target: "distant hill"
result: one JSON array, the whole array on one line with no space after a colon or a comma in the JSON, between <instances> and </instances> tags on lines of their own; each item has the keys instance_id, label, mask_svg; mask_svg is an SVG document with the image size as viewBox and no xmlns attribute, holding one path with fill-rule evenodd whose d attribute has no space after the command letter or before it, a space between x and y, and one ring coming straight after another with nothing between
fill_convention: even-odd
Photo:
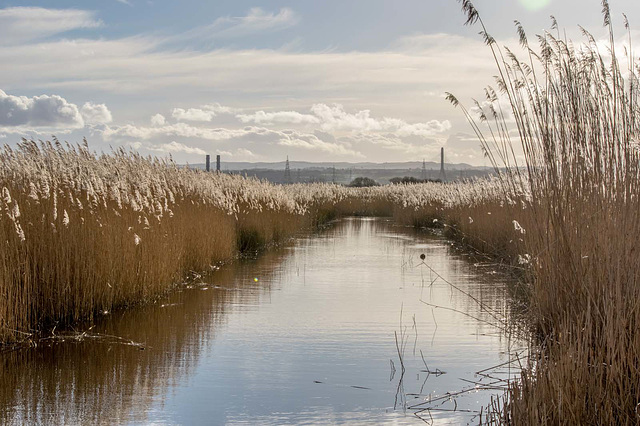
<instances>
[{"instance_id":1,"label":"distant hill","mask_svg":"<svg viewBox=\"0 0 640 426\"><path fill-rule=\"evenodd\" d=\"M422 173L422 162L393 162L383 163L361 162L357 163L341 162L316 162L290 161L290 179L285 179L285 162L221 162L221 172L242 175L270 181L276 183L332 182L342 184L348 184L357 177L368 177L381 184L387 184L393 178L440 179L440 164L435 162L425 162L426 172ZM455 164L445 163L446 181L452 181L477 178L492 174L493 169L485 167L476 167L465 163ZM189 164L190 168L205 169L205 163ZM211 171L215 170L215 161L211 161Z\"/></svg>"},{"instance_id":2,"label":"distant hill","mask_svg":"<svg viewBox=\"0 0 640 426\"><path fill-rule=\"evenodd\" d=\"M316 170L333 168L340 169L369 170L401 170L422 169L422 162L388 162L384 163L362 162L353 163L347 162L318 162L290 161L290 170L297 170L316 169ZM285 161L277 162L227 162L223 160L221 163L221 169L228 171L253 170L285 170ZM464 163L453 164L445 163L445 169L450 170L484 170L490 168L474 166ZM426 170L440 170L440 163L434 162L425 162ZM188 165L194 168L205 169L205 163L196 163ZM211 168L215 170L215 157L212 159Z\"/></svg>"}]
</instances>

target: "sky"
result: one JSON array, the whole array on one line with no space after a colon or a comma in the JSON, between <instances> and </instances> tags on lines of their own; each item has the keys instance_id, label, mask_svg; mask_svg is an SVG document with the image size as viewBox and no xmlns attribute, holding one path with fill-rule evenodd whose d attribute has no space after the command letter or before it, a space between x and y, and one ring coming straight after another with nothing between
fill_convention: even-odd
<instances>
[{"instance_id":1,"label":"sky","mask_svg":"<svg viewBox=\"0 0 640 426\"><path fill-rule=\"evenodd\" d=\"M337 162L438 161L440 147L445 147L448 163L485 164L478 142L461 112L444 99L444 92L453 92L467 107L483 96L485 86L492 83L496 69L489 50L483 45L477 27L464 26L465 18L456 0L320 0L260 1L130 0L0 1L0 132L0 143L15 145L22 137L46 140L54 136L76 144L86 137L92 150L105 152L122 147L184 163L203 163L205 154L221 154L223 161L280 161L285 160ZM503 45L517 46L514 19L521 21L531 38L549 28L552 14L572 39L581 40L577 24L604 38L599 0L478 0L474 2L491 34ZM621 28L623 12L640 27L640 7L635 0L611 0L612 16Z\"/></svg>"}]
</instances>

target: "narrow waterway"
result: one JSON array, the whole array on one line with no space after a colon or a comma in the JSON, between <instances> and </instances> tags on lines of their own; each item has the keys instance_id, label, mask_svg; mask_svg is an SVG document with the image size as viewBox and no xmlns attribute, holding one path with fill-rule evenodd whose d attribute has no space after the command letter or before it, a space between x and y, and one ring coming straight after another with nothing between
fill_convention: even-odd
<instances>
[{"instance_id":1,"label":"narrow waterway","mask_svg":"<svg viewBox=\"0 0 640 426\"><path fill-rule=\"evenodd\" d=\"M58 333L34 348L1 354L0 424L322 424L422 424L477 424L492 396L501 395L507 376L517 374L517 356L524 345L504 330L511 304L506 294L507 278L489 265L473 264L442 237L398 226L386 219L351 218L342 220L319 234L304 237L252 259L235 262L154 304L115 313L106 313L92 329L73 334Z\"/></svg>"}]
</instances>

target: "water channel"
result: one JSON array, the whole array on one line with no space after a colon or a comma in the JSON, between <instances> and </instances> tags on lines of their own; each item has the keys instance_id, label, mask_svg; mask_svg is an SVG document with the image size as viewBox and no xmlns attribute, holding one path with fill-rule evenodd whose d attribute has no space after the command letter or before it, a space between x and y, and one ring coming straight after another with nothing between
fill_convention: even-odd
<instances>
[{"instance_id":1,"label":"water channel","mask_svg":"<svg viewBox=\"0 0 640 426\"><path fill-rule=\"evenodd\" d=\"M398 226L386 219L346 218L317 234L302 236L280 248L224 266L154 304L105 315L90 329L72 335L61 333L33 348L1 354L0 424L424 424L479 424L481 411L494 395L500 395L508 375L517 375L517 355L522 353L524 344L502 329L512 306L506 294L507 276L489 265L475 264L440 235Z\"/></svg>"}]
</instances>

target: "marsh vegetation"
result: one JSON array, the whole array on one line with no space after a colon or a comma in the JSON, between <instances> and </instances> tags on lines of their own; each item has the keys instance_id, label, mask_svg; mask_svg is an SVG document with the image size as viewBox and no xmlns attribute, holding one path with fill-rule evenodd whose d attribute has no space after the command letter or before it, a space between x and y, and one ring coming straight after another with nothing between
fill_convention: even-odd
<instances>
[{"instance_id":1,"label":"marsh vegetation","mask_svg":"<svg viewBox=\"0 0 640 426\"><path fill-rule=\"evenodd\" d=\"M551 31L538 36L532 44L521 25L516 21L521 55L515 54L517 48L501 48L488 33L478 12L470 1L461 1L469 23L479 25L486 43L493 53L498 70L497 89L487 88L485 103L476 103L474 110L464 110L492 163L508 167L503 182L506 194L523 187L529 195L518 201L524 209L517 209L523 234L523 263L528 265L524 281L537 350L519 382L513 384L502 418L504 422L516 424L637 424L640 399L640 338L635 331L640 323L640 264L637 235L640 225L640 154L638 143L640 132L638 66L631 39L630 25L624 16L625 37L617 43L608 1L604 0L602 13L609 40L598 40L584 29L580 42L573 42L564 36L553 18ZM521 148L525 163L518 164L515 147ZM457 106L459 101L452 95L448 98Z\"/></svg>"},{"instance_id":2,"label":"marsh vegetation","mask_svg":"<svg viewBox=\"0 0 640 426\"><path fill-rule=\"evenodd\" d=\"M348 214L394 216L403 224L432 224L446 215L455 224L454 213L463 211L467 202L480 203L480 197L498 196L496 183L486 182L447 186L433 183L412 187L402 185L390 187L349 188L328 184L306 184L282 186L240 177L190 170L171 163L122 151L100 155L91 154L86 145L66 146L57 141L40 143L25 140L14 149L6 147L0 152L1 222L0 230L6 249L1 252L0 313L3 340L27 338L35 329L70 323L124 306L151 300L165 293L192 271L204 271L245 251L282 241L301 229L317 226L335 217Z\"/></svg>"},{"instance_id":3,"label":"marsh vegetation","mask_svg":"<svg viewBox=\"0 0 640 426\"><path fill-rule=\"evenodd\" d=\"M336 217L348 215L392 216L398 224L443 228L446 235L463 243L477 253L511 266L521 281L515 292L525 302L531 335L531 355L519 381L511 382L494 421L512 424L637 424L640 399L640 258L640 144L639 73L630 38L617 45L607 1L603 2L603 18L610 37L605 46L586 31L580 44L564 38L554 20L551 31L530 42L522 26L516 25L521 47L510 49L500 47L487 31L471 1L461 1L469 23L478 25L497 63L497 88L486 88L486 99L468 108L451 94L448 100L463 109L494 167L503 171L497 178L450 184L430 183L350 188L330 184L274 185L256 180L185 169L174 164L122 150L97 156L85 145L74 146L53 142L24 141L15 148L4 147L0 153L0 242L0 336L5 342L28 341L39 330L83 320L133 304L151 301L169 291L189 273L202 271L237 256L239 252L283 241L302 229L310 229Z\"/></svg>"}]
</instances>

